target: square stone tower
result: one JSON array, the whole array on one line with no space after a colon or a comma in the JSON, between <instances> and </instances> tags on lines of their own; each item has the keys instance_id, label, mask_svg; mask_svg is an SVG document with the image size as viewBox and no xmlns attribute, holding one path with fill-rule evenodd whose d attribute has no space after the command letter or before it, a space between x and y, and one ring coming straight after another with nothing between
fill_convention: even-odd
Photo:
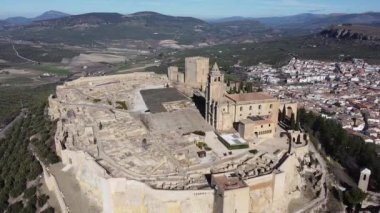
<instances>
[{"instance_id":1,"label":"square stone tower","mask_svg":"<svg viewBox=\"0 0 380 213\"><path fill-rule=\"evenodd\" d=\"M201 57L189 57L185 58L185 83L190 86L198 88L204 91L206 87L209 70L209 58Z\"/></svg>"}]
</instances>

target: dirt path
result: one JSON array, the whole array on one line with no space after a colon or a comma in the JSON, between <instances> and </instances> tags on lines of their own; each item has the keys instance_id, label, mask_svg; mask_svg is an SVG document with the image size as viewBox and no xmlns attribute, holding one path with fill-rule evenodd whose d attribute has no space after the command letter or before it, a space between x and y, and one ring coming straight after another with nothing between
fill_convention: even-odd
<instances>
[{"instance_id":1,"label":"dirt path","mask_svg":"<svg viewBox=\"0 0 380 213\"><path fill-rule=\"evenodd\" d=\"M14 51L16 54L16 56L22 59L32 63L39 63L35 61L24 57L20 55L16 48L15 47L13 43L12 42L12 47Z\"/></svg>"}]
</instances>

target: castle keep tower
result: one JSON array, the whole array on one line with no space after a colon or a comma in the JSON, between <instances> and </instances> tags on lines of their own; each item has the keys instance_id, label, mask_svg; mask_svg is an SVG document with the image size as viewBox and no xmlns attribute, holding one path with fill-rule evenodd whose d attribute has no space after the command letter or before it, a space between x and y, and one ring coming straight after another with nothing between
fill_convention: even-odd
<instances>
[{"instance_id":1,"label":"castle keep tower","mask_svg":"<svg viewBox=\"0 0 380 213\"><path fill-rule=\"evenodd\" d=\"M186 84L196 88L200 88L203 92L204 91L206 87L208 74L209 70L209 58L201 57L187 57L189 58L185 58L185 82Z\"/></svg>"},{"instance_id":2,"label":"castle keep tower","mask_svg":"<svg viewBox=\"0 0 380 213\"><path fill-rule=\"evenodd\" d=\"M208 76L206 92L206 113L205 118L206 116L206 121L216 128L217 130L218 128L218 118L217 114L218 110L218 104L222 101L224 94L224 76L219 69L218 65L215 63L211 71Z\"/></svg>"}]
</instances>

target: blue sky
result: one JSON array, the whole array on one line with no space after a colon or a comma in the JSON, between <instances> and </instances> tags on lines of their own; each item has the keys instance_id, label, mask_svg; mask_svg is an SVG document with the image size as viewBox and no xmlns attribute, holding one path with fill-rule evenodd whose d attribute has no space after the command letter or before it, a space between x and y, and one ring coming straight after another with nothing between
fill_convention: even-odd
<instances>
[{"instance_id":1,"label":"blue sky","mask_svg":"<svg viewBox=\"0 0 380 213\"><path fill-rule=\"evenodd\" d=\"M202 18L214 18L234 16L262 17L269 16L277 16L290 15L309 12L316 13L358 13L370 11L380 11L380 0L0 0L0 18L4 18L12 16L20 16L33 17L38 15L47 10L57 10L72 14L77 14L89 12L117 12L125 14L141 11L154 11L170 15L187 16L192 16Z\"/></svg>"}]
</instances>

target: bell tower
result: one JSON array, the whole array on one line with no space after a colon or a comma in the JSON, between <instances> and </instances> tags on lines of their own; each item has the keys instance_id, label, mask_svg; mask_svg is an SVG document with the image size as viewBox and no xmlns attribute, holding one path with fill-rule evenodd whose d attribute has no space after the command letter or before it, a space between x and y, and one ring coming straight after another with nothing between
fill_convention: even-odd
<instances>
[{"instance_id":1,"label":"bell tower","mask_svg":"<svg viewBox=\"0 0 380 213\"><path fill-rule=\"evenodd\" d=\"M222 74L216 62L209 73L207 82L206 95L206 111L205 115L206 121L216 128L217 122L217 111L218 103L222 101L224 94L225 90L224 89L224 74Z\"/></svg>"}]
</instances>

